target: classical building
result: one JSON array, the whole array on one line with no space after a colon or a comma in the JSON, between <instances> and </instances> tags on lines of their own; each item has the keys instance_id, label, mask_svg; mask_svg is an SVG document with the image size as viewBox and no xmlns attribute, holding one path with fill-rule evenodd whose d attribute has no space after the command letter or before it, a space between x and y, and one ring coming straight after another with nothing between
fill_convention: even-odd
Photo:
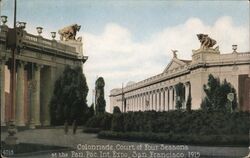
<instances>
[{"instance_id":1,"label":"classical building","mask_svg":"<svg viewBox=\"0 0 250 158\"><path fill-rule=\"evenodd\" d=\"M112 89L110 93L110 106L112 112L114 106L119 106L122 112L133 111L143 111L150 110L163 111L174 110L176 107L176 103L180 97L176 93L176 85L181 82L184 88L185 86L183 104L182 108L184 109L189 95L191 95L192 101L192 109L199 109L202 100L205 96L203 85L207 83L209 74L211 74L223 81L225 79L232 84L236 90L237 94L238 109L245 111L250 111L250 52L236 52L237 45L233 45L233 52L228 54L220 54L219 47L213 48L213 46L217 42L206 35L200 34L197 36L201 43L201 47L197 50L192 50L192 60L183 60L178 58L176 52L178 51L173 51L173 57L172 59L163 72L157 75L135 83L130 83L122 88Z\"/></svg>"},{"instance_id":2,"label":"classical building","mask_svg":"<svg viewBox=\"0 0 250 158\"><path fill-rule=\"evenodd\" d=\"M15 105L10 105L11 94L6 92L7 87L11 86L9 80L11 69L12 52L10 49L6 49L6 38L9 27L6 24L1 25L0 40L0 90L1 112L1 126L5 126L7 121L14 120L17 126L29 126L33 128L36 126L45 126L50 125L50 112L49 105L50 99L53 93L54 82L63 71L65 66L68 65L72 67L81 66L88 59L83 55L81 37L75 40L76 31L80 31L78 25L72 25L60 31L61 41L55 41L55 32L52 33L52 38L51 40L41 37L42 30L41 26L37 28L39 35L30 34L23 29L24 33L22 40L23 49L16 53L16 90ZM74 29L77 29L75 32ZM78 26L78 28L74 27Z\"/></svg>"}]
</instances>

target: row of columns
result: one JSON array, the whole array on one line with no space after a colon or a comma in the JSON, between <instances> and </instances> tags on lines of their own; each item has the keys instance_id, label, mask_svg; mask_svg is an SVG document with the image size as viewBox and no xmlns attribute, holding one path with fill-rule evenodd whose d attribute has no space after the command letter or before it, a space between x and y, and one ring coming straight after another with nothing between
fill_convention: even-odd
<instances>
[{"instance_id":1,"label":"row of columns","mask_svg":"<svg viewBox=\"0 0 250 158\"><path fill-rule=\"evenodd\" d=\"M148 110L165 111L174 110L175 108L176 102L177 100L176 91L174 87L175 86L170 86L170 87L159 89L143 93L127 97L125 97L126 103L125 107L126 107L125 111L144 111ZM185 108L186 103L188 99L188 96L190 92L190 84L188 81L185 85L185 100L183 104L184 105L183 108Z\"/></svg>"},{"instance_id":2,"label":"row of columns","mask_svg":"<svg viewBox=\"0 0 250 158\"><path fill-rule=\"evenodd\" d=\"M49 103L47 98L46 103L40 100L41 94L41 70L44 66L36 64L29 64L29 65L26 71L25 69L29 63L18 60L16 66L17 66L16 71L16 104L12 108L14 109L13 114L9 114L5 109L11 107L6 107L7 103L6 104L5 91L5 67L6 61L0 59L0 80L1 112L1 125L6 125L6 121L7 122L14 119L16 126L25 126L26 121L25 118L26 112L25 114L25 101L30 106L26 108L29 112L29 116L27 116L29 125L31 128L35 128L35 126L41 126L41 109L44 108L43 112L44 118L50 118L49 117ZM50 125L50 120L46 119L45 120L43 125ZM28 81L28 86L24 83L26 78ZM45 104L41 108L41 102ZM45 93L45 95L48 95L47 97L51 97L49 95ZM28 99L24 98L28 96ZM11 116L6 116L6 114L9 115ZM12 106L11 104L7 106Z\"/></svg>"}]
</instances>

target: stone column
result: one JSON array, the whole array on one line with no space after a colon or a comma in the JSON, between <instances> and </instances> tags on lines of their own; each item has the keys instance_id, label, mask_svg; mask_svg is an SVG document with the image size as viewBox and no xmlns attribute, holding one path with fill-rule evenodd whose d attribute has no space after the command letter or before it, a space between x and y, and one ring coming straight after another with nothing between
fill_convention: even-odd
<instances>
[{"instance_id":1,"label":"stone column","mask_svg":"<svg viewBox=\"0 0 250 158\"><path fill-rule=\"evenodd\" d=\"M159 100L160 93L158 89L156 92L156 111L159 111L159 107L160 109L159 104L160 103Z\"/></svg>"},{"instance_id":2,"label":"stone column","mask_svg":"<svg viewBox=\"0 0 250 158\"><path fill-rule=\"evenodd\" d=\"M138 110L137 110L138 112L141 108L141 94L139 94L138 97Z\"/></svg>"},{"instance_id":3,"label":"stone column","mask_svg":"<svg viewBox=\"0 0 250 158\"><path fill-rule=\"evenodd\" d=\"M155 102L155 91L153 91L152 94L152 104L151 109L154 110Z\"/></svg>"},{"instance_id":4,"label":"stone column","mask_svg":"<svg viewBox=\"0 0 250 158\"><path fill-rule=\"evenodd\" d=\"M157 103L156 106L157 104L156 108L156 111L160 111L160 99L159 101L160 95L160 91L158 89L156 98L157 100L156 99Z\"/></svg>"},{"instance_id":5,"label":"stone column","mask_svg":"<svg viewBox=\"0 0 250 158\"><path fill-rule=\"evenodd\" d=\"M141 97L141 109L139 110L143 111L143 105L144 105L143 101L144 97L142 92Z\"/></svg>"},{"instance_id":6,"label":"stone column","mask_svg":"<svg viewBox=\"0 0 250 158\"><path fill-rule=\"evenodd\" d=\"M163 99L162 98L163 94L161 90L159 92L159 111L163 111L163 105L162 107Z\"/></svg>"},{"instance_id":7,"label":"stone column","mask_svg":"<svg viewBox=\"0 0 250 158\"><path fill-rule=\"evenodd\" d=\"M151 98L151 110L154 110L154 102L155 100L154 95L154 91L152 91Z\"/></svg>"},{"instance_id":8,"label":"stone column","mask_svg":"<svg viewBox=\"0 0 250 158\"><path fill-rule=\"evenodd\" d=\"M142 92L141 97L141 111L144 111L144 94Z\"/></svg>"},{"instance_id":9,"label":"stone column","mask_svg":"<svg viewBox=\"0 0 250 158\"><path fill-rule=\"evenodd\" d=\"M129 106L131 112L132 111L133 111L134 104L133 103L133 96L131 96L130 101L130 108Z\"/></svg>"},{"instance_id":10,"label":"stone column","mask_svg":"<svg viewBox=\"0 0 250 158\"><path fill-rule=\"evenodd\" d=\"M164 94L165 96L164 92L165 93L162 89L161 92L161 111L165 111L165 101Z\"/></svg>"},{"instance_id":11,"label":"stone column","mask_svg":"<svg viewBox=\"0 0 250 158\"><path fill-rule=\"evenodd\" d=\"M150 101L151 99L150 103L151 101L150 110L153 110L154 100L154 91L152 91L151 93L151 97Z\"/></svg>"},{"instance_id":12,"label":"stone column","mask_svg":"<svg viewBox=\"0 0 250 158\"><path fill-rule=\"evenodd\" d=\"M128 97L127 110L128 111L130 111L130 97Z\"/></svg>"},{"instance_id":13,"label":"stone column","mask_svg":"<svg viewBox=\"0 0 250 158\"><path fill-rule=\"evenodd\" d=\"M139 110L143 111L143 97L144 97L142 93L141 96L141 109Z\"/></svg>"},{"instance_id":14,"label":"stone column","mask_svg":"<svg viewBox=\"0 0 250 158\"><path fill-rule=\"evenodd\" d=\"M17 127L18 126L25 126L24 111L24 65L25 63L21 61L17 63L17 80L16 97L16 105L15 112L16 116L15 118Z\"/></svg>"},{"instance_id":15,"label":"stone column","mask_svg":"<svg viewBox=\"0 0 250 158\"><path fill-rule=\"evenodd\" d=\"M151 94L151 104L150 109L153 110L154 108L154 99L155 101L154 95L154 91L152 91Z\"/></svg>"},{"instance_id":16,"label":"stone column","mask_svg":"<svg viewBox=\"0 0 250 158\"><path fill-rule=\"evenodd\" d=\"M189 89L189 84L187 82L185 85L185 103L183 108L186 109L187 99L188 101Z\"/></svg>"},{"instance_id":17,"label":"stone column","mask_svg":"<svg viewBox=\"0 0 250 158\"><path fill-rule=\"evenodd\" d=\"M147 96L146 97L147 101L146 110L150 110L150 92L147 92Z\"/></svg>"},{"instance_id":18,"label":"stone column","mask_svg":"<svg viewBox=\"0 0 250 158\"><path fill-rule=\"evenodd\" d=\"M131 96L131 111L134 111L134 96Z\"/></svg>"},{"instance_id":19,"label":"stone column","mask_svg":"<svg viewBox=\"0 0 250 158\"><path fill-rule=\"evenodd\" d=\"M137 101L137 95L135 95L135 110L133 111L137 111L137 103L138 99Z\"/></svg>"},{"instance_id":20,"label":"stone column","mask_svg":"<svg viewBox=\"0 0 250 158\"><path fill-rule=\"evenodd\" d=\"M138 97L139 105L138 103L139 107L138 105L138 111L141 110L141 95L140 93Z\"/></svg>"},{"instance_id":21,"label":"stone column","mask_svg":"<svg viewBox=\"0 0 250 158\"><path fill-rule=\"evenodd\" d=\"M147 94L143 93L142 100L142 111L145 111L146 107L145 109L145 103L146 95Z\"/></svg>"},{"instance_id":22,"label":"stone column","mask_svg":"<svg viewBox=\"0 0 250 158\"><path fill-rule=\"evenodd\" d=\"M153 100L154 98L153 106L153 110L157 111L157 92L155 90L154 93Z\"/></svg>"},{"instance_id":23,"label":"stone column","mask_svg":"<svg viewBox=\"0 0 250 158\"><path fill-rule=\"evenodd\" d=\"M134 111L136 111L137 103L137 96L135 94L134 99L134 104L135 102L134 107Z\"/></svg>"},{"instance_id":24,"label":"stone column","mask_svg":"<svg viewBox=\"0 0 250 158\"><path fill-rule=\"evenodd\" d=\"M177 97L176 99L177 95L176 97L176 90L177 89L173 88L173 97L174 95L173 100L173 104L172 109L175 109L176 101Z\"/></svg>"},{"instance_id":25,"label":"stone column","mask_svg":"<svg viewBox=\"0 0 250 158\"><path fill-rule=\"evenodd\" d=\"M169 110L172 110L173 102L173 90L172 86L169 90Z\"/></svg>"},{"instance_id":26,"label":"stone column","mask_svg":"<svg viewBox=\"0 0 250 158\"><path fill-rule=\"evenodd\" d=\"M129 97L127 97L126 104L126 112L130 111L129 110Z\"/></svg>"},{"instance_id":27,"label":"stone column","mask_svg":"<svg viewBox=\"0 0 250 158\"><path fill-rule=\"evenodd\" d=\"M141 110L141 97L142 97L140 93L139 96L139 106L138 111Z\"/></svg>"},{"instance_id":28,"label":"stone column","mask_svg":"<svg viewBox=\"0 0 250 158\"><path fill-rule=\"evenodd\" d=\"M129 110L132 111L133 103L133 99L131 95L130 97L130 101Z\"/></svg>"},{"instance_id":29,"label":"stone column","mask_svg":"<svg viewBox=\"0 0 250 158\"><path fill-rule=\"evenodd\" d=\"M136 94L134 97L134 111L136 111L136 105L137 107L136 100L137 102L136 98Z\"/></svg>"},{"instance_id":30,"label":"stone column","mask_svg":"<svg viewBox=\"0 0 250 158\"><path fill-rule=\"evenodd\" d=\"M147 95L149 96L147 96L148 100L148 103L147 110L150 110L151 100L151 96L150 98L151 94L149 91Z\"/></svg>"},{"instance_id":31,"label":"stone column","mask_svg":"<svg viewBox=\"0 0 250 158\"><path fill-rule=\"evenodd\" d=\"M128 111L131 111L131 95L129 98L128 109Z\"/></svg>"},{"instance_id":32,"label":"stone column","mask_svg":"<svg viewBox=\"0 0 250 158\"><path fill-rule=\"evenodd\" d=\"M52 97L54 88L55 76L55 68L53 67L43 67L41 75L41 83L43 86L41 90L41 101L42 113L43 118L42 123L43 126L49 126L50 124L50 112L49 103Z\"/></svg>"},{"instance_id":33,"label":"stone column","mask_svg":"<svg viewBox=\"0 0 250 158\"><path fill-rule=\"evenodd\" d=\"M155 106L154 104L155 111L158 111L158 107L157 109L158 105L158 93L159 92L155 91L155 98L154 96L155 100Z\"/></svg>"},{"instance_id":34,"label":"stone column","mask_svg":"<svg viewBox=\"0 0 250 158\"><path fill-rule=\"evenodd\" d=\"M137 98L137 111L141 110L140 109L140 95L138 93Z\"/></svg>"},{"instance_id":35,"label":"stone column","mask_svg":"<svg viewBox=\"0 0 250 158\"><path fill-rule=\"evenodd\" d=\"M137 107L137 96L135 94L134 99L134 111L136 111Z\"/></svg>"},{"instance_id":36,"label":"stone column","mask_svg":"<svg viewBox=\"0 0 250 158\"><path fill-rule=\"evenodd\" d=\"M140 109L141 103L141 96L142 95L138 94L138 107L137 111L141 110Z\"/></svg>"},{"instance_id":37,"label":"stone column","mask_svg":"<svg viewBox=\"0 0 250 158\"><path fill-rule=\"evenodd\" d=\"M5 114L5 60L1 59L0 60L0 95L1 111L1 126L5 126L6 125Z\"/></svg>"},{"instance_id":38,"label":"stone column","mask_svg":"<svg viewBox=\"0 0 250 158\"><path fill-rule=\"evenodd\" d=\"M157 94L157 101L158 99L157 104L157 111L161 111L161 94L160 89Z\"/></svg>"},{"instance_id":39,"label":"stone column","mask_svg":"<svg viewBox=\"0 0 250 158\"><path fill-rule=\"evenodd\" d=\"M33 77L32 84L32 103L31 107L32 105L31 118L31 128L34 128L35 126L39 126L41 125L40 118L40 71L42 66L41 65L37 65L35 66L34 67L33 74L32 79Z\"/></svg>"},{"instance_id":40,"label":"stone column","mask_svg":"<svg viewBox=\"0 0 250 158\"><path fill-rule=\"evenodd\" d=\"M165 106L164 106L166 111L169 111L169 102L168 104L169 99L168 96L169 98L168 93L168 89L166 89L165 92Z\"/></svg>"}]
</instances>

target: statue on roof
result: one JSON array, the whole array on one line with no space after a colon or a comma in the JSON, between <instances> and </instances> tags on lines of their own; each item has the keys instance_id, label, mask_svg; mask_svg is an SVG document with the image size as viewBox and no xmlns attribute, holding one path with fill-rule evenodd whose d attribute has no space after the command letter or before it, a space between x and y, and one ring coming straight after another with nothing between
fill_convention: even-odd
<instances>
[{"instance_id":1,"label":"statue on roof","mask_svg":"<svg viewBox=\"0 0 250 158\"><path fill-rule=\"evenodd\" d=\"M207 49L212 47L216 44L216 40L215 40L211 38L206 34L197 34L197 36L201 44L200 50L201 49Z\"/></svg>"},{"instance_id":2,"label":"statue on roof","mask_svg":"<svg viewBox=\"0 0 250 158\"><path fill-rule=\"evenodd\" d=\"M74 24L63 28L58 31L59 36L60 34L60 39L61 41L76 40L76 33L80 30L81 26L82 25Z\"/></svg>"},{"instance_id":3,"label":"statue on roof","mask_svg":"<svg viewBox=\"0 0 250 158\"><path fill-rule=\"evenodd\" d=\"M177 58L177 54L178 50L171 50L173 53L173 58Z\"/></svg>"}]
</instances>

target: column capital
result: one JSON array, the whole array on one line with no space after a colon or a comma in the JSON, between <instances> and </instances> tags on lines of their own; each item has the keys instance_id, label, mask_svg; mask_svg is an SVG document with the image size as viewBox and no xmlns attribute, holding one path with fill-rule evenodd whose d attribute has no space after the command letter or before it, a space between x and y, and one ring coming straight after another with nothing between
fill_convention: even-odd
<instances>
[{"instance_id":1,"label":"column capital","mask_svg":"<svg viewBox=\"0 0 250 158\"><path fill-rule=\"evenodd\" d=\"M5 65L7 61L7 59L5 58L0 58L0 65Z\"/></svg>"},{"instance_id":2,"label":"column capital","mask_svg":"<svg viewBox=\"0 0 250 158\"><path fill-rule=\"evenodd\" d=\"M28 85L29 89L31 89L35 91L37 86L37 81L35 80L33 80L29 82Z\"/></svg>"},{"instance_id":3,"label":"column capital","mask_svg":"<svg viewBox=\"0 0 250 158\"><path fill-rule=\"evenodd\" d=\"M20 61L20 60L16 62L17 65L21 67L23 67L28 63L25 61Z\"/></svg>"},{"instance_id":4,"label":"column capital","mask_svg":"<svg viewBox=\"0 0 250 158\"><path fill-rule=\"evenodd\" d=\"M34 64L34 66L35 70L39 70L40 71L43 67L45 65L39 64Z\"/></svg>"},{"instance_id":5,"label":"column capital","mask_svg":"<svg viewBox=\"0 0 250 158\"><path fill-rule=\"evenodd\" d=\"M189 86L190 84L190 82L188 81L184 83L185 86Z\"/></svg>"}]
</instances>

